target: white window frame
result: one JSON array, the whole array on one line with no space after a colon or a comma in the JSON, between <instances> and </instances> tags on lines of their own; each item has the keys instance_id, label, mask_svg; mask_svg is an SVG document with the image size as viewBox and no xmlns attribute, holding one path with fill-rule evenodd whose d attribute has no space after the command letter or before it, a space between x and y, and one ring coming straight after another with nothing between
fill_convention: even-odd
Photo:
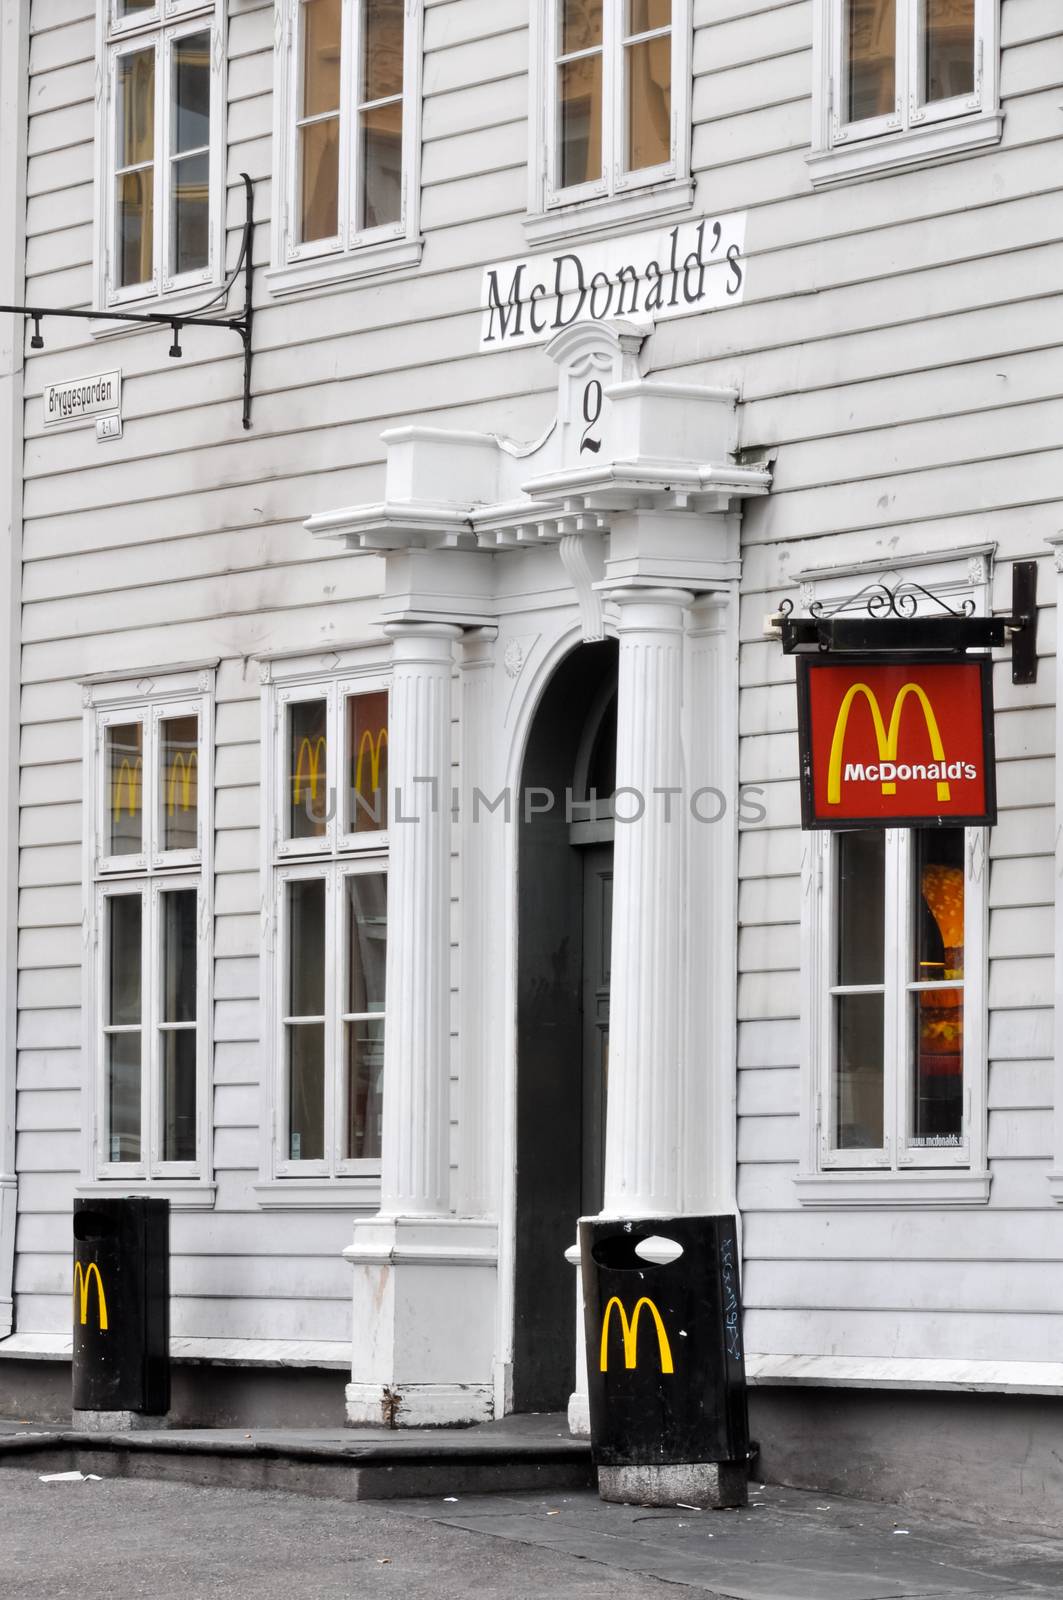
<instances>
[{"instance_id":1,"label":"white window frame","mask_svg":"<svg viewBox=\"0 0 1063 1600\"><path fill-rule=\"evenodd\" d=\"M223 282L225 249L226 63L226 11L224 0L162 0L152 9L128 18L118 18L116 0L97 0L97 52L101 89L96 102L94 245L96 307L102 310L130 309L139 312L159 303L172 310L187 309L201 302L204 291ZM211 85L209 174L210 196L208 261L205 268L181 274L168 273L170 243L169 170L171 165L170 64L174 41L206 29L211 34ZM153 269L151 282L118 288L114 282L116 207L116 163L115 90L117 62L121 56L150 47L155 51L155 155ZM97 338L135 330L135 324L97 323L91 328Z\"/></svg>"},{"instance_id":2,"label":"white window frame","mask_svg":"<svg viewBox=\"0 0 1063 1600\"><path fill-rule=\"evenodd\" d=\"M836 968L836 837L827 830L804 832L801 884L801 1089L802 1161L794 1183L798 1201L808 1207L984 1205L991 1189L987 1160L988 1024L988 828L966 828L964 849L965 901L964 981L964 1020L964 1140L961 1146L919 1148L907 1144L910 1086L909 982L904 960L912 942L911 830L886 829L884 972L884 1149L833 1150L831 1144ZM836 603L879 581L892 587L909 577L955 608L972 599L976 614L987 614L992 546L978 546L947 554L908 558L903 563L834 568L802 575L802 600Z\"/></svg>"},{"instance_id":3,"label":"white window frame","mask_svg":"<svg viewBox=\"0 0 1063 1600\"><path fill-rule=\"evenodd\" d=\"M333 239L299 243L296 232L298 75L300 60L299 0L275 0L275 31L278 43L275 53L273 151L277 193L271 224L271 268L266 276L272 293L278 296L367 276L411 270L419 264L423 247L420 226L421 119L424 0L405 0L402 141L402 203L399 221L360 231L355 224L356 133L361 6L358 0L342 0L341 78L338 235Z\"/></svg>"},{"instance_id":4,"label":"white window frame","mask_svg":"<svg viewBox=\"0 0 1063 1600\"><path fill-rule=\"evenodd\" d=\"M315 698L327 701L326 801L330 803L335 772L346 772L347 696L391 691L390 653L386 646L341 646L323 663L321 657L299 654L262 661L263 810L261 820L263 885L262 993L264 997L266 1058L260 1180L254 1192L263 1209L313 1208L373 1211L380 1204L380 1158L344 1159L339 1155L344 1124L341 992L348 958L342 884L347 875L388 872L388 832L382 829L353 834L343 830L345 798L337 794L323 839L287 839L287 706ZM287 1154L285 1015L287 968L286 887L293 879L321 877L326 883L325 1061L326 1079L325 1160L293 1162Z\"/></svg>"},{"instance_id":5,"label":"white window frame","mask_svg":"<svg viewBox=\"0 0 1063 1600\"><path fill-rule=\"evenodd\" d=\"M83 1058L86 1064L85 1103L92 1111L84 1120L81 1194L116 1192L167 1196L175 1206L192 1209L210 1207L214 1199L212 1134L213 982L213 758L216 661L144 673L136 679L104 675L83 681L85 794L84 865ZM159 902L162 893L178 888L197 892L197 1152L194 1161L164 1161L161 1154L160 1031L162 960ZM143 898L141 1010L141 1159L136 1162L114 1162L105 1146L106 1112L105 1034L107 966L107 901L120 894L139 894ZM159 724L166 719L194 714L199 718L197 765L197 847L169 852L162 848L162 812L166 797L158 776ZM105 840L110 801L105 756L106 728L140 721L144 728L141 810L144 829L143 850L135 856L107 856Z\"/></svg>"},{"instance_id":6,"label":"white window frame","mask_svg":"<svg viewBox=\"0 0 1063 1600\"><path fill-rule=\"evenodd\" d=\"M919 167L998 143L1004 122L999 103L999 0L975 0L975 92L936 103L921 102L919 93L918 22L921 0L897 0L897 33L896 98L892 114L849 124L842 117L846 86L844 13L846 0L813 0L814 59L813 74L813 131L811 152L807 159L811 182L817 187L883 172Z\"/></svg>"},{"instance_id":7,"label":"white window frame","mask_svg":"<svg viewBox=\"0 0 1063 1600\"><path fill-rule=\"evenodd\" d=\"M531 244L546 244L651 219L680 215L691 208L695 189L691 174L691 103L693 60L693 32L690 0L672 0L672 120L670 160L656 167L633 172L623 171L623 152L626 147L627 100L623 79L623 18L626 0L603 0L603 179L567 189L559 187L557 60L562 0L530 0L529 199L524 233Z\"/></svg>"}]
</instances>

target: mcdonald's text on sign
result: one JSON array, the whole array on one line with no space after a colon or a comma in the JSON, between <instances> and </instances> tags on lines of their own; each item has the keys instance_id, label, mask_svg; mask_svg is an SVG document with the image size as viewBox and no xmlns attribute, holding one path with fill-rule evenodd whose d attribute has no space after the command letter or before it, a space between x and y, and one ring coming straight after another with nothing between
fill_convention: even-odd
<instances>
[{"instance_id":1,"label":"mcdonald's text on sign","mask_svg":"<svg viewBox=\"0 0 1063 1600\"><path fill-rule=\"evenodd\" d=\"M966 660L803 659L797 664L803 827L810 828L897 827L992 824L996 819L991 662L986 658Z\"/></svg>"}]
</instances>

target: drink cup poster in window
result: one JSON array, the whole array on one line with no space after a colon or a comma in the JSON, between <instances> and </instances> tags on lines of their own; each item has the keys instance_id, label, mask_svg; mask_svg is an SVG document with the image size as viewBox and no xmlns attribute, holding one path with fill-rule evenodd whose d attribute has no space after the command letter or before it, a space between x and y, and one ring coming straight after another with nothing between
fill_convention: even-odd
<instances>
[{"instance_id":1,"label":"drink cup poster in window","mask_svg":"<svg viewBox=\"0 0 1063 1600\"><path fill-rule=\"evenodd\" d=\"M970 660L853 658L831 657L798 661L798 697L803 827L808 828L899 827L993 824L996 820L991 663L988 657Z\"/></svg>"}]
</instances>

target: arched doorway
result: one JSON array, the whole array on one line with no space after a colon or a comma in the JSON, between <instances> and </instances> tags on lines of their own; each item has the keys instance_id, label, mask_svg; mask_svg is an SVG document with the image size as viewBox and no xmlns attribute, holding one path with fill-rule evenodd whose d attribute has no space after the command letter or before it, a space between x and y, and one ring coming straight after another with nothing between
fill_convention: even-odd
<instances>
[{"instance_id":1,"label":"arched doorway","mask_svg":"<svg viewBox=\"0 0 1063 1600\"><path fill-rule=\"evenodd\" d=\"M576 1217L601 1209L607 1080L612 890L612 797L615 786L617 651L615 640L579 647L560 665L543 696L531 728L522 775L518 859L517 1141L513 1404L516 1411L564 1409L574 1383L575 1274L563 1254L574 1241Z\"/></svg>"}]
</instances>

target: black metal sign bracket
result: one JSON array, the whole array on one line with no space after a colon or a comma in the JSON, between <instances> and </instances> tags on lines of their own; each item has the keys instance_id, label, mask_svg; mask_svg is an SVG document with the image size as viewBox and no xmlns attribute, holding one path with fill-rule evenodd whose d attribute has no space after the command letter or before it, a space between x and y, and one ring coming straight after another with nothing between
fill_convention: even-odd
<instances>
[{"instance_id":1,"label":"black metal sign bracket","mask_svg":"<svg viewBox=\"0 0 1063 1600\"><path fill-rule=\"evenodd\" d=\"M806 618L793 616L793 601L784 600L772 621L786 654L890 655L900 659L939 655L943 659L958 659L1012 643L1012 681L1016 684L1035 683L1037 674L1036 560L1013 563L1012 613L1008 616L975 616L974 600L965 600L958 611L949 606L940 596L909 580L892 590L883 584L874 584L833 608L814 601ZM929 615L919 607L928 600L938 609Z\"/></svg>"},{"instance_id":2,"label":"black metal sign bracket","mask_svg":"<svg viewBox=\"0 0 1063 1600\"><path fill-rule=\"evenodd\" d=\"M30 340L30 349L44 349L44 339L41 333L41 320L47 317L61 317L93 321L111 321L132 324L160 325L172 329L172 342L167 354L174 359L183 355L180 339L182 329L194 326L225 328L239 336L243 347L243 394L242 423L244 430L251 427L251 385L253 350L253 247L255 226L252 181L247 173L241 173L245 188L246 212L240 251L234 268L219 291L204 305L182 314L105 312L93 310L72 310L49 307L0 305L0 312L20 315L33 322L34 330ZM210 316L203 313L224 302L242 272L244 282L244 306L238 316Z\"/></svg>"}]
</instances>

